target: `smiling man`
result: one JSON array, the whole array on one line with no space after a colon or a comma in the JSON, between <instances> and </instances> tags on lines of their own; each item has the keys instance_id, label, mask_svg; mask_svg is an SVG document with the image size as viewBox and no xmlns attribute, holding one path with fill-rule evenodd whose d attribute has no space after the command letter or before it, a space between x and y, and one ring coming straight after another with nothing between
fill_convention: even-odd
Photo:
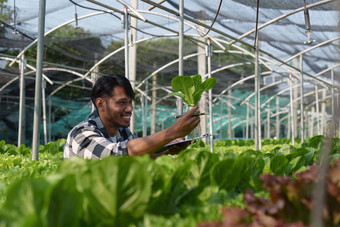
<instances>
[{"instance_id":1,"label":"smiling man","mask_svg":"<svg viewBox=\"0 0 340 227\"><path fill-rule=\"evenodd\" d=\"M112 155L141 155L149 153L155 157L154 153L165 145L174 140L185 136L191 132L200 122L199 116L192 116L198 108L198 106L191 109L182 117L169 127L154 134L144 137L138 138L132 134L128 127L130 126L130 121L133 109L134 92L128 79L122 76L116 75L106 75L98 78L93 87L91 93L91 99L96 109L86 120L80 123L71 130L68 135L64 150L63 158L69 158L73 156L78 156L84 158L100 159Z\"/></svg>"}]
</instances>

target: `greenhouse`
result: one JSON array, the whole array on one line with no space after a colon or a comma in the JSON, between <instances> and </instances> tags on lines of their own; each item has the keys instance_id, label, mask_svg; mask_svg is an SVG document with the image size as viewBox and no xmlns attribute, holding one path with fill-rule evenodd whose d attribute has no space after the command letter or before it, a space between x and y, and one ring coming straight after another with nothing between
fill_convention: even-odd
<instances>
[{"instance_id":1,"label":"greenhouse","mask_svg":"<svg viewBox=\"0 0 340 227\"><path fill-rule=\"evenodd\" d=\"M192 194L199 195L201 200L195 200L194 205L218 200L219 205L239 205L236 193L253 196L245 193L248 187L261 194L259 179L260 174L271 173L280 176L290 176L307 169L316 161L322 172L321 157L329 155L336 160L340 153L340 97L339 0L294 0L288 1L252 0L211 0L60 0L56 1L36 0L1 0L0 5L0 150L2 154L13 149L11 145L20 149L12 152L40 161L36 170L12 175L29 176L48 176L56 171L59 161L42 166L46 153L43 148L55 150L49 153L61 153L66 137L72 128L87 117L94 109L90 97L91 88L98 77L110 74L124 75L130 82L136 94L130 126L130 131L139 137L151 135L172 125L176 120L175 116L183 114L191 107L176 95L172 82L175 77L201 75L202 82L215 77L216 85L202 94L199 101L199 112L207 114L200 116L200 124L189 137L208 135L202 142L209 154L197 155L190 153L179 163L165 167L172 173L172 185L167 183L169 191L177 182L184 191L172 194L174 201L167 198L168 194L158 191L158 197L143 201L143 195L134 205L120 204L122 210L95 215L106 220L99 224L106 225L172 226L178 220L180 226L188 226L221 218L220 213L211 214L207 211L188 211L182 207L191 206ZM244 168L257 174L242 182L229 183L222 180L223 171L229 177L234 175L233 171L249 164L256 155L255 166ZM54 187L66 191L65 186L81 178L70 179L70 175L77 175L72 168L92 168L92 163L69 163L58 173L66 176L66 169L72 172ZM184 173L182 183L179 176L189 161L185 162L190 155L202 161L191 165L198 169L198 186L189 180L191 173ZM8 199L14 189L4 196L8 185L5 167L0 167L2 180L7 183L0 183L0 206L4 203L7 210L14 209ZM133 172L136 165L143 169L149 161L142 159L133 160L106 160L107 165L130 165ZM340 222L340 210L334 207L334 212L328 216L320 226L338 226ZM87 209L84 220L72 222L72 226L92 225L96 219L87 219L95 210ZM20 225L26 223L48 225L52 219L25 219ZM252 153L246 161L237 163L241 150L248 155L250 149L257 153ZM152 181L146 180L154 193L155 181L162 179L152 171ZM287 223L301 223L308 227L309 222L300 217ZM211 192L201 185L208 182L219 188ZM155 165L159 168L166 166L167 159L162 157ZM72 197L75 192L86 185L79 186L69 193L76 205L79 197ZM246 146L232 155L228 149L234 146ZM211 164L209 181L202 172L208 169ZM12 220L10 214L0 212L0 226L2 216ZM156 207L161 205L168 206L162 214ZM226 165L240 165L230 170L224 170ZM67 225L60 216L56 225ZM127 184L142 186L131 178ZM163 218L170 216L176 221L168 222ZM128 209L138 209L135 216ZM195 220L181 218L187 214ZM264 155L269 149L273 156ZM114 212L123 216L120 220ZM208 160L202 168L203 159ZM145 189L141 194L151 193ZM282 214L277 216L286 221ZM115 177L122 177L112 172Z\"/></svg>"}]
</instances>

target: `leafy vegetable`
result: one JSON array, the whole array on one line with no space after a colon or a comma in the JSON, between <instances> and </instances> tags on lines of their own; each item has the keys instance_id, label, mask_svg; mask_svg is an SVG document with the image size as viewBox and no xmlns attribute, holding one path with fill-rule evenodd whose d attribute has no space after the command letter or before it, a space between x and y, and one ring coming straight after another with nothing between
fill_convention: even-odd
<instances>
[{"instance_id":1,"label":"leafy vegetable","mask_svg":"<svg viewBox=\"0 0 340 227\"><path fill-rule=\"evenodd\" d=\"M77 158L62 161L62 148L65 141L61 140L40 147L39 161L31 161L31 149L24 147L19 148L0 141L0 226L46 226L50 225L67 226L171 226L195 226L202 221L216 221L222 219L221 206L230 205L241 208L248 206L242 198L246 194L255 207L265 199L257 199L258 195L270 198L269 187L283 187L283 192L288 204L298 207L300 202L296 195L304 196L307 191L299 191L300 186L310 187L309 183L304 181L295 187L294 180L301 178L300 173L319 160L321 145L317 136L309 140L300 147L290 146L287 140L267 140L261 151L254 151L254 141L238 140L216 141L213 154L208 146L188 149L175 156L162 156L153 161L149 156L137 157L109 157L102 160L86 160ZM332 215L336 216L340 202L333 198L340 198L338 189L334 188L339 184L339 170L332 169L332 184L328 184L332 194L331 201L334 207ZM239 221L251 222L254 216L242 209L236 211L230 210L230 217L242 216ZM340 140L333 138L333 148L330 158L336 163L335 158L340 156L339 148ZM274 224L281 220L266 216L260 216L258 220L272 220ZM306 223L301 210L298 217L290 220ZM284 185L284 179L288 179L289 187ZM253 195L247 193L248 188L254 191ZM264 205L276 204L269 200ZM265 190L262 186L266 181L268 186ZM274 177L264 178L260 175ZM332 223L337 223L338 218Z\"/></svg>"},{"instance_id":2,"label":"leafy vegetable","mask_svg":"<svg viewBox=\"0 0 340 227\"><path fill-rule=\"evenodd\" d=\"M203 227L233 226L237 227L246 226L280 226L303 227L311 226L310 217L313 209L315 209L315 202L312 195L314 186L320 180L319 173L319 167L315 164L307 167L307 170L296 174L296 178L285 176L277 176L270 174L264 174L260 177L263 187L268 190L270 197L269 199L257 195L251 190L247 190L243 196L245 203L245 209L234 207L225 207L222 211L225 217L223 221L206 223L197 226ZM325 188L325 202L322 206L322 215L324 226L339 226L340 222L340 186L339 182L340 168L340 159L337 159L329 168L326 177Z\"/></svg>"},{"instance_id":3,"label":"leafy vegetable","mask_svg":"<svg viewBox=\"0 0 340 227\"><path fill-rule=\"evenodd\" d=\"M176 91L178 91L178 93L170 93L170 94L178 96L182 98L184 102L190 106L194 106L197 105L201 98L202 93L211 89L215 86L216 82L216 79L212 77L207 79L202 83L202 79L201 75L197 74L198 75L188 76L177 76L173 78L171 82L172 88Z\"/></svg>"}]
</instances>

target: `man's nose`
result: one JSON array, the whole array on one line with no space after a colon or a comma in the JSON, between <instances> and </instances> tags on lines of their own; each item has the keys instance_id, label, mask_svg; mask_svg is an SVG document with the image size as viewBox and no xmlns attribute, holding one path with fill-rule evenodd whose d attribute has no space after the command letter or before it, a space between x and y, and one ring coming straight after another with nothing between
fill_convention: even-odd
<instances>
[{"instance_id":1,"label":"man's nose","mask_svg":"<svg viewBox=\"0 0 340 227\"><path fill-rule=\"evenodd\" d=\"M130 103L126 106L125 111L130 112L134 111L133 110L133 105L134 104Z\"/></svg>"}]
</instances>

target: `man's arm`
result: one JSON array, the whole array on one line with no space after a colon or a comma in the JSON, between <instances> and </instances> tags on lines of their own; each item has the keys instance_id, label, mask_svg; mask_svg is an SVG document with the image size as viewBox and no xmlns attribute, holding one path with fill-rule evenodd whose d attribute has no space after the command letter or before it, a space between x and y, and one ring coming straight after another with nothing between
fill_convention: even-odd
<instances>
[{"instance_id":1,"label":"man's arm","mask_svg":"<svg viewBox=\"0 0 340 227\"><path fill-rule=\"evenodd\" d=\"M186 136L199 124L200 120L199 116L191 116L198 110L198 106L195 107L188 111L173 124L169 127L163 130L151 135L144 137L134 139L127 142L128 153L130 156L141 155L148 153L153 153L155 152L165 145L177 138Z\"/></svg>"}]
</instances>

